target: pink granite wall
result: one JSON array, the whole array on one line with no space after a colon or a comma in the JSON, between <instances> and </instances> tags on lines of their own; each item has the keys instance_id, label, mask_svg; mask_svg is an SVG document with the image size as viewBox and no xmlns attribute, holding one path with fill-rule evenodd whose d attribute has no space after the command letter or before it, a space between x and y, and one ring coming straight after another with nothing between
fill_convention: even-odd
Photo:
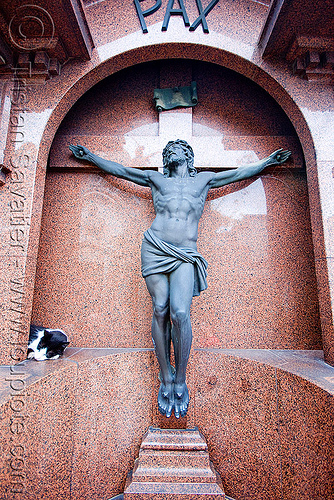
<instances>
[{"instance_id":1,"label":"pink granite wall","mask_svg":"<svg viewBox=\"0 0 334 500\"><path fill-rule=\"evenodd\" d=\"M212 12L207 16L207 20L211 34L222 32L228 37L233 37L237 31L239 40L246 44L255 43L266 17L269 0L262 2L246 2L242 0L226 0L217 4ZM121 0L113 0L112 4L108 2L97 3L89 0L84 1L86 15L96 46L102 46L130 34L135 34L139 41L141 34L140 23L132 3ZM150 34L158 24L163 22L168 2L163 0L160 8L145 19ZM184 4L191 24L198 18L198 10L196 2L187 0ZM183 32L187 30L181 16L171 16L168 31L173 31L173 26ZM202 31L202 26L195 31L195 35ZM147 8L144 3L141 9L145 10ZM179 7L174 1L174 9ZM108 19L108 24L104 21Z\"/></svg>"},{"instance_id":2,"label":"pink granite wall","mask_svg":"<svg viewBox=\"0 0 334 500\"><path fill-rule=\"evenodd\" d=\"M149 425L175 428L174 422L156 414L156 398L158 386L156 359L152 349L83 349L69 348L62 359L45 363L29 361L16 366L14 372L8 367L0 367L0 438L3 460L0 470L2 500L12 500L16 498L55 500L106 500L123 491L126 477L138 454L140 443ZM181 419L183 428L198 427L208 442L210 457L221 477L226 494L237 500L301 500L334 499L332 444L334 434L333 421L333 369L325 364L321 351L294 351L197 349L192 352L188 373L191 402L187 418Z\"/></svg>"},{"instance_id":3,"label":"pink granite wall","mask_svg":"<svg viewBox=\"0 0 334 500\"><path fill-rule=\"evenodd\" d=\"M308 349L321 348L320 331L306 182L300 145L290 122L274 101L257 86L239 75L210 64L192 63L190 70L198 83L199 103L193 112L193 141L200 137L212 141L220 141L226 154L237 153L246 163L254 154L263 158L280 145L293 149L293 160L286 168L271 170L259 178L210 192L199 228L199 249L209 262L208 290L193 302L194 347L241 348L279 348ZM71 142L85 144L97 153L128 165L146 166L149 160L139 147L132 153L128 146L128 136L145 135L147 142L155 140L159 132L156 112L152 102L152 88L159 86L161 63L149 63L122 72L105 80L82 97L64 120L55 138L49 161L50 170L47 176L32 320L37 324L58 325L69 334L72 345L83 347L150 347L150 299L140 272L139 252L143 232L150 224L154 217L149 190L85 169L71 157L68 146ZM185 71L190 72L188 62Z\"/></svg>"},{"instance_id":4,"label":"pink granite wall","mask_svg":"<svg viewBox=\"0 0 334 500\"><path fill-rule=\"evenodd\" d=\"M63 359L46 363L27 361L15 367L15 372L10 373L10 367L0 367L1 383L0 389L1 427L0 436L3 459L0 471L1 481L0 494L1 500L12 500L16 498L55 500L108 499L123 489L127 472L133 465L134 457L138 451L141 438L151 421L152 407L152 375L153 353L149 350L128 351L124 350L104 350L82 351L70 348Z\"/></svg>"},{"instance_id":5,"label":"pink granite wall","mask_svg":"<svg viewBox=\"0 0 334 500\"><path fill-rule=\"evenodd\" d=\"M331 255L323 245L322 216L326 224L326 198L319 204L318 175L322 190L329 198L331 185L327 175L333 169L320 115L329 109L332 90L293 78L285 64L259 61L255 46L267 12L265 3L227 0L215 7L216 15L209 15L210 36L179 30L180 19L173 19L167 34L152 26L163 18L163 9L146 19L153 37L142 35L132 4L117 0L110 2L83 1L96 46L90 62L71 61L62 68L62 75L26 91L30 120L27 124L27 142L13 157L29 154L29 165L25 166L26 223L23 254L16 260L8 241L3 240L1 269L8 282L0 282L5 313L18 292L9 294L8 280L17 277L26 297L24 329L13 340L24 355L30 316L42 202L44 206L33 314L34 321L62 326L69 333L72 344L95 349L69 349L62 361L25 364L20 375L7 377L11 367L0 367L1 383L1 499L18 498L13 489L23 482L22 498L107 500L121 491L147 425L192 427L197 424L209 442L211 455L223 479L226 493L238 500L271 498L288 500L333 498L332 420L333 370L324 364L319 351L300 351L321 347L307 197L312 201L312 223L322 310L322 323L329 353L333 332L326 263ZM158 58L193 57L230 67L263 85L288 112L302 141L308 169L308 190L300 144L288 120L271 98L248 80L207 64L191 65L190 72L199 83L201 104L193 112L193 136L214 138L221 134L225 151L264 156L281 145L293 149L293 160L286 169L272 171L260 179L210 194L200 226L200 249L210 262L209 290L193 302L194 348L188 369L191 403L186 420L165 419L156 412L157 364L150 346L150 307L146 288L139 274L139 248L143 230L153 218L152 204L145 189L135 188L84 168L68 171L78 164L69 158L68 142L80 140L97 152L132 166L145 166L148 160L140 147L132 155L125 148L125 134L143 127L149 141L159 133L157 116L151 104L151 88L172 78L170 74L163 77L155 63L114 75L84 97L69 114L54 140L44 198L44 175L50 143L60 120L79 96L94 83L123 67ZM12 364L8 330L18 316L6 318L1 358ZM9 380L24 379L27 393L16 394ZM4 238L9 238L9 214L4 212L1 217ZM9 202L13 181L2 189L5 207ZM194 2L186 8L192 20L198 15ZM294 348L296 352L267 351L271 349ZM318 171L314 154L321 163ZM104 45L119 39L119 44ZM129 228L132 236L123 237Z\"/></svg>"},{"instance_id":6,"label":"pink granite wall","mask_svg":"<svg viewBox=\"0 0 334 500\"><path fill-rule=\"evenodd\" d=\"M259 499L310 500L334 498L333 440L334 430L332 415L333 409L333 370L323 362L322 352L218 350L196 350L191 363L191 370L195 402L195 416L198 427L208 439L209 449L215 467L221 476L226 494L238 500Z\"/></svg>"}]
</instances>

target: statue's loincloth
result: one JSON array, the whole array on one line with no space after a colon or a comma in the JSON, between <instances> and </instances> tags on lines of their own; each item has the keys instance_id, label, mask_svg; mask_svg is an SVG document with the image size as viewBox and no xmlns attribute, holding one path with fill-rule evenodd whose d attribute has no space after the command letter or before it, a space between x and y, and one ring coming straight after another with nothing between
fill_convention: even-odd
<instances>
[{"instance_id":1,"label":"statue's loincloth","mask_svg":"<svg viewBox=\"0 0 334 500\"><path fill-rule=\"evenodd\" d=\"M208 263L196 250L189 248L179 248L156 237L149 228L144 234L144 238L142 243L141 256L142 265L141 269L143 278L153 274L167 274L172 272L178 268L183 262L194 264L194 285L193 296L198 296L201 292L207 288L207 279L206 281Z\"/></svg>"}]
</instances>

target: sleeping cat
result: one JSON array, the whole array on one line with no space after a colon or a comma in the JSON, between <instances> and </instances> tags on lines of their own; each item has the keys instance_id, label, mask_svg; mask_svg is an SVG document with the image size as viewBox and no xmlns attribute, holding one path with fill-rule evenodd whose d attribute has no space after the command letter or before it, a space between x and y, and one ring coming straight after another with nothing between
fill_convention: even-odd
<instances>
[{"instance_id":1,"label":"sleeping cat","mask_svg":"<svg viewBox=\"0 0 334 500\"><path fill-rule=\"evenodd\" d=\"M38 361L49 359L58 359L63 353L69 343L66 335L63 331L59 330L47 329L41 326L31 325L29 339L27 357L29 359L34 359Z\"/></svg>"}]
</instances>

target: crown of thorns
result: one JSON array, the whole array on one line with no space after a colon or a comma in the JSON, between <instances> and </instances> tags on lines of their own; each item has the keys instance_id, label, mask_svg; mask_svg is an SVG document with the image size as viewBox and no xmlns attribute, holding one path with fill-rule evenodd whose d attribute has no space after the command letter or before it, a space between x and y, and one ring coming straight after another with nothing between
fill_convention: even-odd
<instances>
[{"instance_id":1,"label":"crown of thorns","mask_svg":"<svg viewBox=\"0 0 334 500\"><path fill-rule=\"evenodd\" d=\"M168 158L167 154L171 146L176 145L180 145L185 154L188 168L190 176L194 176L197 172L194 166L194 153L192 147L184 140L178 139L173 141L169 141L163 150L162 155L163 159L164 175L169 177L170 171L168 165Z\"/></svg>"}]
</instances>

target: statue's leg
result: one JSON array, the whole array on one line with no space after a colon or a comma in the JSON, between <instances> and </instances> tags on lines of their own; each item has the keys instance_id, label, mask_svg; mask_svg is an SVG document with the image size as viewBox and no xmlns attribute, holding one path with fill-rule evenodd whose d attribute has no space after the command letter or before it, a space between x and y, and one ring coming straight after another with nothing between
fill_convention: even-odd
<instances>
[{"instance_id":1,"label":"statue's leg","mask_svg":"<svg viewBox=\"0 0 334 500\"><path fill-rule=\"evenodd\" d=\"M192 332L190 318L190 308L193 296L194 276L194 266L191 264L183 263L174 271L170 275L170 312L173 325L172 333L172 337L174 349L176 373L174 383L174 412L176 417L185 416L188 408L189 400L188 389L186 383L186 370L190 352L192 340Z\"/></svg>"},{"instance_id":2,"label":"statue's leg","mask_svg":"<svg viewBox=\"0 0 334 500\"><path fill-rule=\"evenodd\" d=\"M158 397L158 401L159 411L168 417L171 415L174 404L174 389L173 387L174 377L172 373L170 361L170 343L171 329L170 320L169 297L169 284L168 277L163 274L155 274L146 277L146 284L149 292L152 298L153 307L152 330L152 337L157 358L159 363L161 376L161 384Z\"/></svg>"}]
</instances>

